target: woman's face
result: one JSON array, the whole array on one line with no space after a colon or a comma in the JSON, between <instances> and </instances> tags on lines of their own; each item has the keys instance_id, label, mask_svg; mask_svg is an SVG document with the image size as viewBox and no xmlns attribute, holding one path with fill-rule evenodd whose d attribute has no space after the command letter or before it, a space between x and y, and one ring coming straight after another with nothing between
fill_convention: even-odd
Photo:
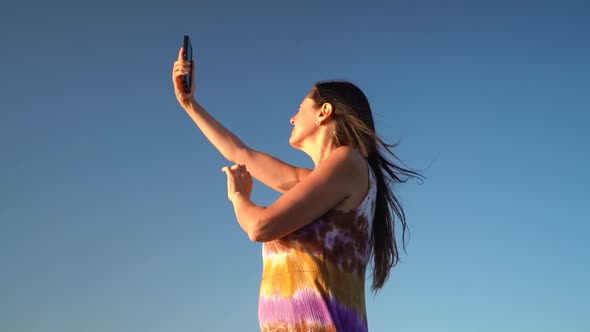
<instances>
[{"instance_id":1,"label":"woman's face","mask_svg":"<svg viewBox=\"0 0 590 332\"><path fill-rule=\"evenodd\" d=\"M303 100L299 106L298 112L289 120L293 127L289 142L291 146L297 149L301 149L306 139L314 134L318 127L316 123L319 112L319 108L313 100L308 95Z\"/></svg>"}]
</instances>

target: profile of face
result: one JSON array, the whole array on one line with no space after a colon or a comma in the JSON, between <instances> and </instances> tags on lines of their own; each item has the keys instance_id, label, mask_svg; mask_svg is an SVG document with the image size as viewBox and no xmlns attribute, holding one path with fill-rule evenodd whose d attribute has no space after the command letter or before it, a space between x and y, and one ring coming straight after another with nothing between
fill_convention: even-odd
<instances>
[{"instance_id":1,"label":"profile of face","mask_svg":"<svg viewBox=\"0 0 590 332\"><path fill-rule=\"evenodd\" d=\"M316 123L320 112L319 107L315 102L308 94L302 101L299 106L298 111L290 120L290 122L293 126L289 142L292 147L300 150L304 147L306 140L313 136L317 131L319 127Z\"/></svg>"}]
</instances>

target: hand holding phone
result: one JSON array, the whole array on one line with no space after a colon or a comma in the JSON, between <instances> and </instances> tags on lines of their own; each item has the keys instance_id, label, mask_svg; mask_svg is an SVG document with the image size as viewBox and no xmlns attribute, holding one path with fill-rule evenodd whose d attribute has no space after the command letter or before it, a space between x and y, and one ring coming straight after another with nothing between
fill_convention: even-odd
<instances>
[{"instance_id":1,"label":"hand holding phone","mask_svg":"<svg viewBox=\"0 0 590 332\"><path fill-rule=\"evenodd\" d=\"M192 46L188 35L184 35L183 46L183 60L191 62L191 70L189 74L183 75L182 79L182 83L183 87L185 93L189 93L191 92L193 73L193 63Z\"/></svg>"}]
</instances>

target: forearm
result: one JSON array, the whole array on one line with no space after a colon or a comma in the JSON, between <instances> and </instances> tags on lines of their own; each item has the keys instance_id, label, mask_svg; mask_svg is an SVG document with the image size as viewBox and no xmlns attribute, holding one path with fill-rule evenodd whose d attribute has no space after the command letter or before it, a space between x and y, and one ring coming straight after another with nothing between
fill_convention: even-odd
<instances>
[{"instance_id":1,"label":"forearm","mask_svg":"<svg viewBox=\"0 0 590 332\"><path fill-rule=\"evenodd\" d=\"M236 136L222 125L214 118L199 104L193 99L184 108L186 112L213 146L228 160L237 164L239 154L249 148Z\"/></svg>"},{"instance_id":2,"label":"forearm","mask_svg":"<svg viewBox=\"0 0 590 332\"><path fill-rule=\"evenodd\" d=\"M252 241L259 242L265 242L261 235L261 226L263 214L266 209L265 207L257 206L250 199L243 197L239 197L232 200L232 202L237 220L240 226Z\"/></svg>"}]
</instances>

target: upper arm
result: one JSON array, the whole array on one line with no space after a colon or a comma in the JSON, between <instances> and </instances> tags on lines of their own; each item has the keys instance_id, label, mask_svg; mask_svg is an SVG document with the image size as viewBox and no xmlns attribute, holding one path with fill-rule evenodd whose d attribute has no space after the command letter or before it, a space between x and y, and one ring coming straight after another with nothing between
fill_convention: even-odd
<instances>
[{"instance_id":1,"label":"upper arm","mask_svg":"<svg viewBox=\"0 0 590 332\"><path fill-rule=\"evenodd\" d=\"M279 192L284 193L288 191L295 185L311 173L311 169L296 167L267 154L251 149L245 148L238 154L238 158L233 162L245 165L252 176L267 186Z\"/></svg>"},{"instance_id":2,"label":"upper arm","mask_svg":"<svg viewBox=\"0 0 590 332\"><path fill-rule=\"evenodd\" d=\"M323 161L304 179L262 212L257 221L254 238L258 241L265 242L280 238L308 224L336 206L341 202L349 197L353 187L354 179L358 177L360 171L358 166L360 154L354 149L347 147L339 147L331 153L329 157Z\"/></svg>"}]
</instances>

